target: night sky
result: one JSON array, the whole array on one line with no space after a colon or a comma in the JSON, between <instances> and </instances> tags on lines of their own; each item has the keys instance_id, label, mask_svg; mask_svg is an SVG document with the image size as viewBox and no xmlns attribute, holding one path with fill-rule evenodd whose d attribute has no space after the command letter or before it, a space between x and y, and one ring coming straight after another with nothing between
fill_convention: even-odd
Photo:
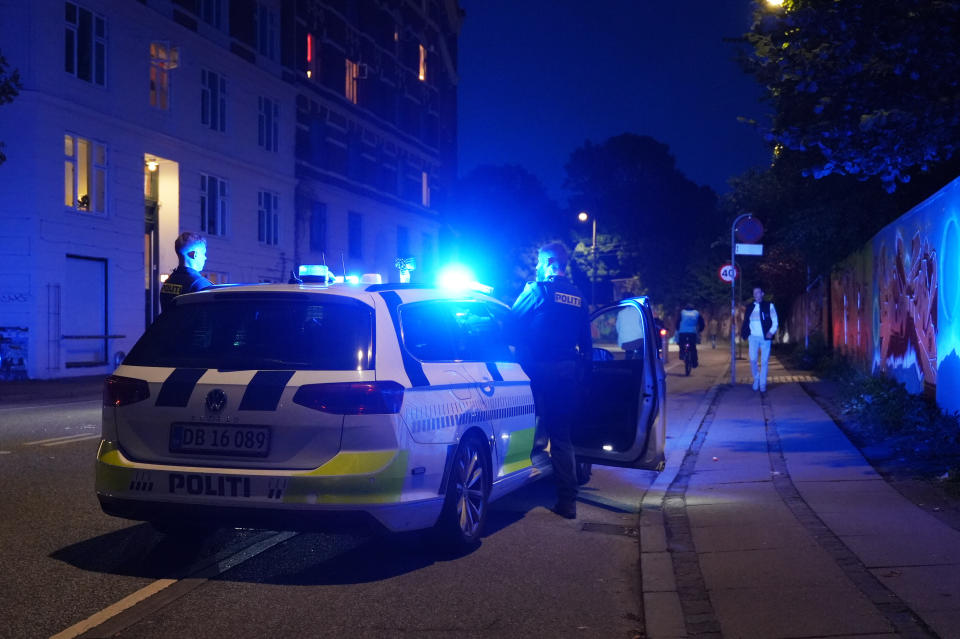
<instances>
[{"instance_id":1,"label":"night sky","mask_svg":"<svg viewBox=\"0 0 960 639\"><path fill-rule=\"evenodd\" d=\"M761 88L734 62L735 47L722 39L740 36L751 27L752 0L695 0L688 2L653 0L459 0L466 13L459 41L459 171L462 176L480 164L519 164L542 180L550 195L562 203L566 199L562 187L565 164L571 152L588 139L597 143L624 132L648 135L668 145L681 171L694 182L727 192L727 178L767 162L771 154L754 128L736 121L739 115L759 119L767 108L759 102Z\"/></svg>"}]
</instances>

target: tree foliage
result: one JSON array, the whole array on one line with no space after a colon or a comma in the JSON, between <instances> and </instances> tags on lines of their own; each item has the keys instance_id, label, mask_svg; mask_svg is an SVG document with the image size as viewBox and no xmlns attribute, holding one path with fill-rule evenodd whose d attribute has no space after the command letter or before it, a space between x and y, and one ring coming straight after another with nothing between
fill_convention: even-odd
<instances>
[{"instance_id":1,"label":"tree foliage","mask_svg":"<svg viewBox=\"0 0 960 639\"><path fill-rule=\"evenodd\" d=\"M956 154L960 123L960 2L945 0L786 0L780 10L772 11L759 2L754 24L746 37L754 49L744 60L745 68L765 87L774 110L772 121L763 127L771 145L804 153L804 171L815 177L839 174L867 177L878 176L888 190Z\"/></svg>"},{"instance_id":2,"label":"tree foliage","mask_svg":"<svg viewBox=\"0 0 960 639\"><path fill-rule=\"evenodd\" d=\"M710 188L696 185L679 171L667 146L647 136L621 134L598 144L587 142L573 152L566 167L567 178L565 184L571 195L571 208L575 211L583 210L596 217L598 224L598 270L601 277L628 277L638 275L643 287L656 301L671 304L683 303L683 291L691 279L691 267L708 249L723 223L716 210L716 196ZM587 272L592 266L590 257L591 231L586 224L580 224L580 237L585 238L578 254L579 263Z\"/></svg>"},{"instance_id":3,"label":"tree foliage","mask_svg":"<svg viewBox=\"0 0 960 639\"><path fill-rule=\"evenodd\" d=\"M470 264L483 282L494 286L496 295L502 299L512 301L522 288L524 282L532 278L536 261L536 247L544 241L566 237L566 228L559 206L549 197L540 181L522 167L514 165L484 165L473 170L456 184L449 202L447 221L453 231L456 259Z\"/></svg>"},{"instance_id":4,"label":"tree foliage","mask_svg":"<svg viewBox=\"0 0 960 639\"><path fill-rule=\"evenodd\" d=\"M5 58L0 53L0 105L12 102L19 92L22 87L21 79L18 70L9 71L9 66ZM6 157L3 152L4 144L0 141L0 164L5 163Z\"/></svg>"}]
</instances>

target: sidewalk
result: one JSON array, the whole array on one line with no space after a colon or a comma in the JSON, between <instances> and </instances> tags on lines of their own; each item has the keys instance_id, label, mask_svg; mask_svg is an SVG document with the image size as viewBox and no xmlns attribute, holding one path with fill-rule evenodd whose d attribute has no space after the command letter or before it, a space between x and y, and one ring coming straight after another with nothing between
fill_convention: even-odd
<instances>
[{"instance_id":1,"label":"sidewalk","mask_svg":"<svg viewBox=\"0 0 960 639\"><path fill-rule=\"evenodd\" d=\"M641 565L647 634L654 639L701 636L726 637L960 637L960 533L904 498L875 472L824 411L793 380L799 379L771 359L768 394L753 393L745 361L738 364L736 387L716 386L688 427L668 442L668 466L643 499L641 517Z\"/></svg>"},{"instance_id":2,"label":"sidewalk","mask_svg":"<svg viewBox=\"0 0 960 639\"><path fill-rule=\"evenodd\" d=\"M50 400L95 399L101 396L105 375L94 375L44 380L34 380L0 381L0 407L11 406L15 404L42 402Z\"/></svg>"}]
</instances>

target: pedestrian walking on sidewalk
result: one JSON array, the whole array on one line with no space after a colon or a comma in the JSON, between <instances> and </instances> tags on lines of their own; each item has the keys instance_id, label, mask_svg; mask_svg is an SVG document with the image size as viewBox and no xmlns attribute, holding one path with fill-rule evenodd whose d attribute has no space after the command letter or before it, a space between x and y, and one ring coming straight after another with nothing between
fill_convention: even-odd
<instances>
[{"instance_id":1,"label":"pedestrian walking on sidewalk","mask_svg":"<svg viewBox=\"0 0 960 639\"><path fill-rule=\"evenodd\" d=\"M708 323L708 333L711 344L712 349L716 349L717 344L718 328L718 322L716 317L711 317Z\"/></svg>"},{"instance_id":2,"label":"pedestrian walking on sidewalk","mask_svg":"<svg viewBox=\"0 0 960 639\"><path fill-rule=\"evenodd\" d=\"M772 339L778 328L778 320L776 311L773 303L764 300L764 292L761 286L755 286L753 290L754 301L748 305L745 311L741 331L741 339L748 340L748 353L753 381L752 390L766 392L768 364ZM759 371L758 368L758 354L759 356Z\"/></svg>"},{"instance_id":3,"label":"pedestrian walking on sidewalk","mask_svg":"<svg viewBox=\"0 0 960 639\"><path fill-rule=\"evenodd\" d=\"M530 380L539 428L543 426L550 438L550 453L557 493L557 503L552 510L566 519L576 518L577 479L575 454L571 438L577 405L579 368L588 364L593 352L587 308L582 293L566 276L569 257L566 247L558 242L550 242L539 249L535 282L528 282L512 308L518 359Z\"/></svg>"}]
</instances>

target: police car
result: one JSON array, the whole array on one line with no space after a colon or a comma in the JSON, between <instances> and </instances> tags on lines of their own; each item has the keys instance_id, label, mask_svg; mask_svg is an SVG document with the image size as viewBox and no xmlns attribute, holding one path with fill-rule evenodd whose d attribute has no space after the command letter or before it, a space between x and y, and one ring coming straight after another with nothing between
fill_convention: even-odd
<instances>
[{"instance_id":1,"label":"police car","mask_svg":"<svg viewBox=\"0 0 960 639\"><path fill-rule=\"evenodd\" d=\"M528 378L515 360L506 329L510 308L484 293L407 284L330 283L326 277L319 283L226 286L182 296L152 324L104 385L102 438L96 461L96 492L103 510L110 515L153 522L161 531L197 525L306 530L375 523L392 532L434 527L454 543L469 545L479 542L490 502L550 472L549 458L535 435L535 409ZM642 359L625 360L612 349L595 349L594 371L585 383L588 411L579 417L574 440L583 462L642 468L662 467L665 432L663 368L655 352L653 317L644 299L626 300L640 310L648 338Z\"/></svg>"}]
</instances>

